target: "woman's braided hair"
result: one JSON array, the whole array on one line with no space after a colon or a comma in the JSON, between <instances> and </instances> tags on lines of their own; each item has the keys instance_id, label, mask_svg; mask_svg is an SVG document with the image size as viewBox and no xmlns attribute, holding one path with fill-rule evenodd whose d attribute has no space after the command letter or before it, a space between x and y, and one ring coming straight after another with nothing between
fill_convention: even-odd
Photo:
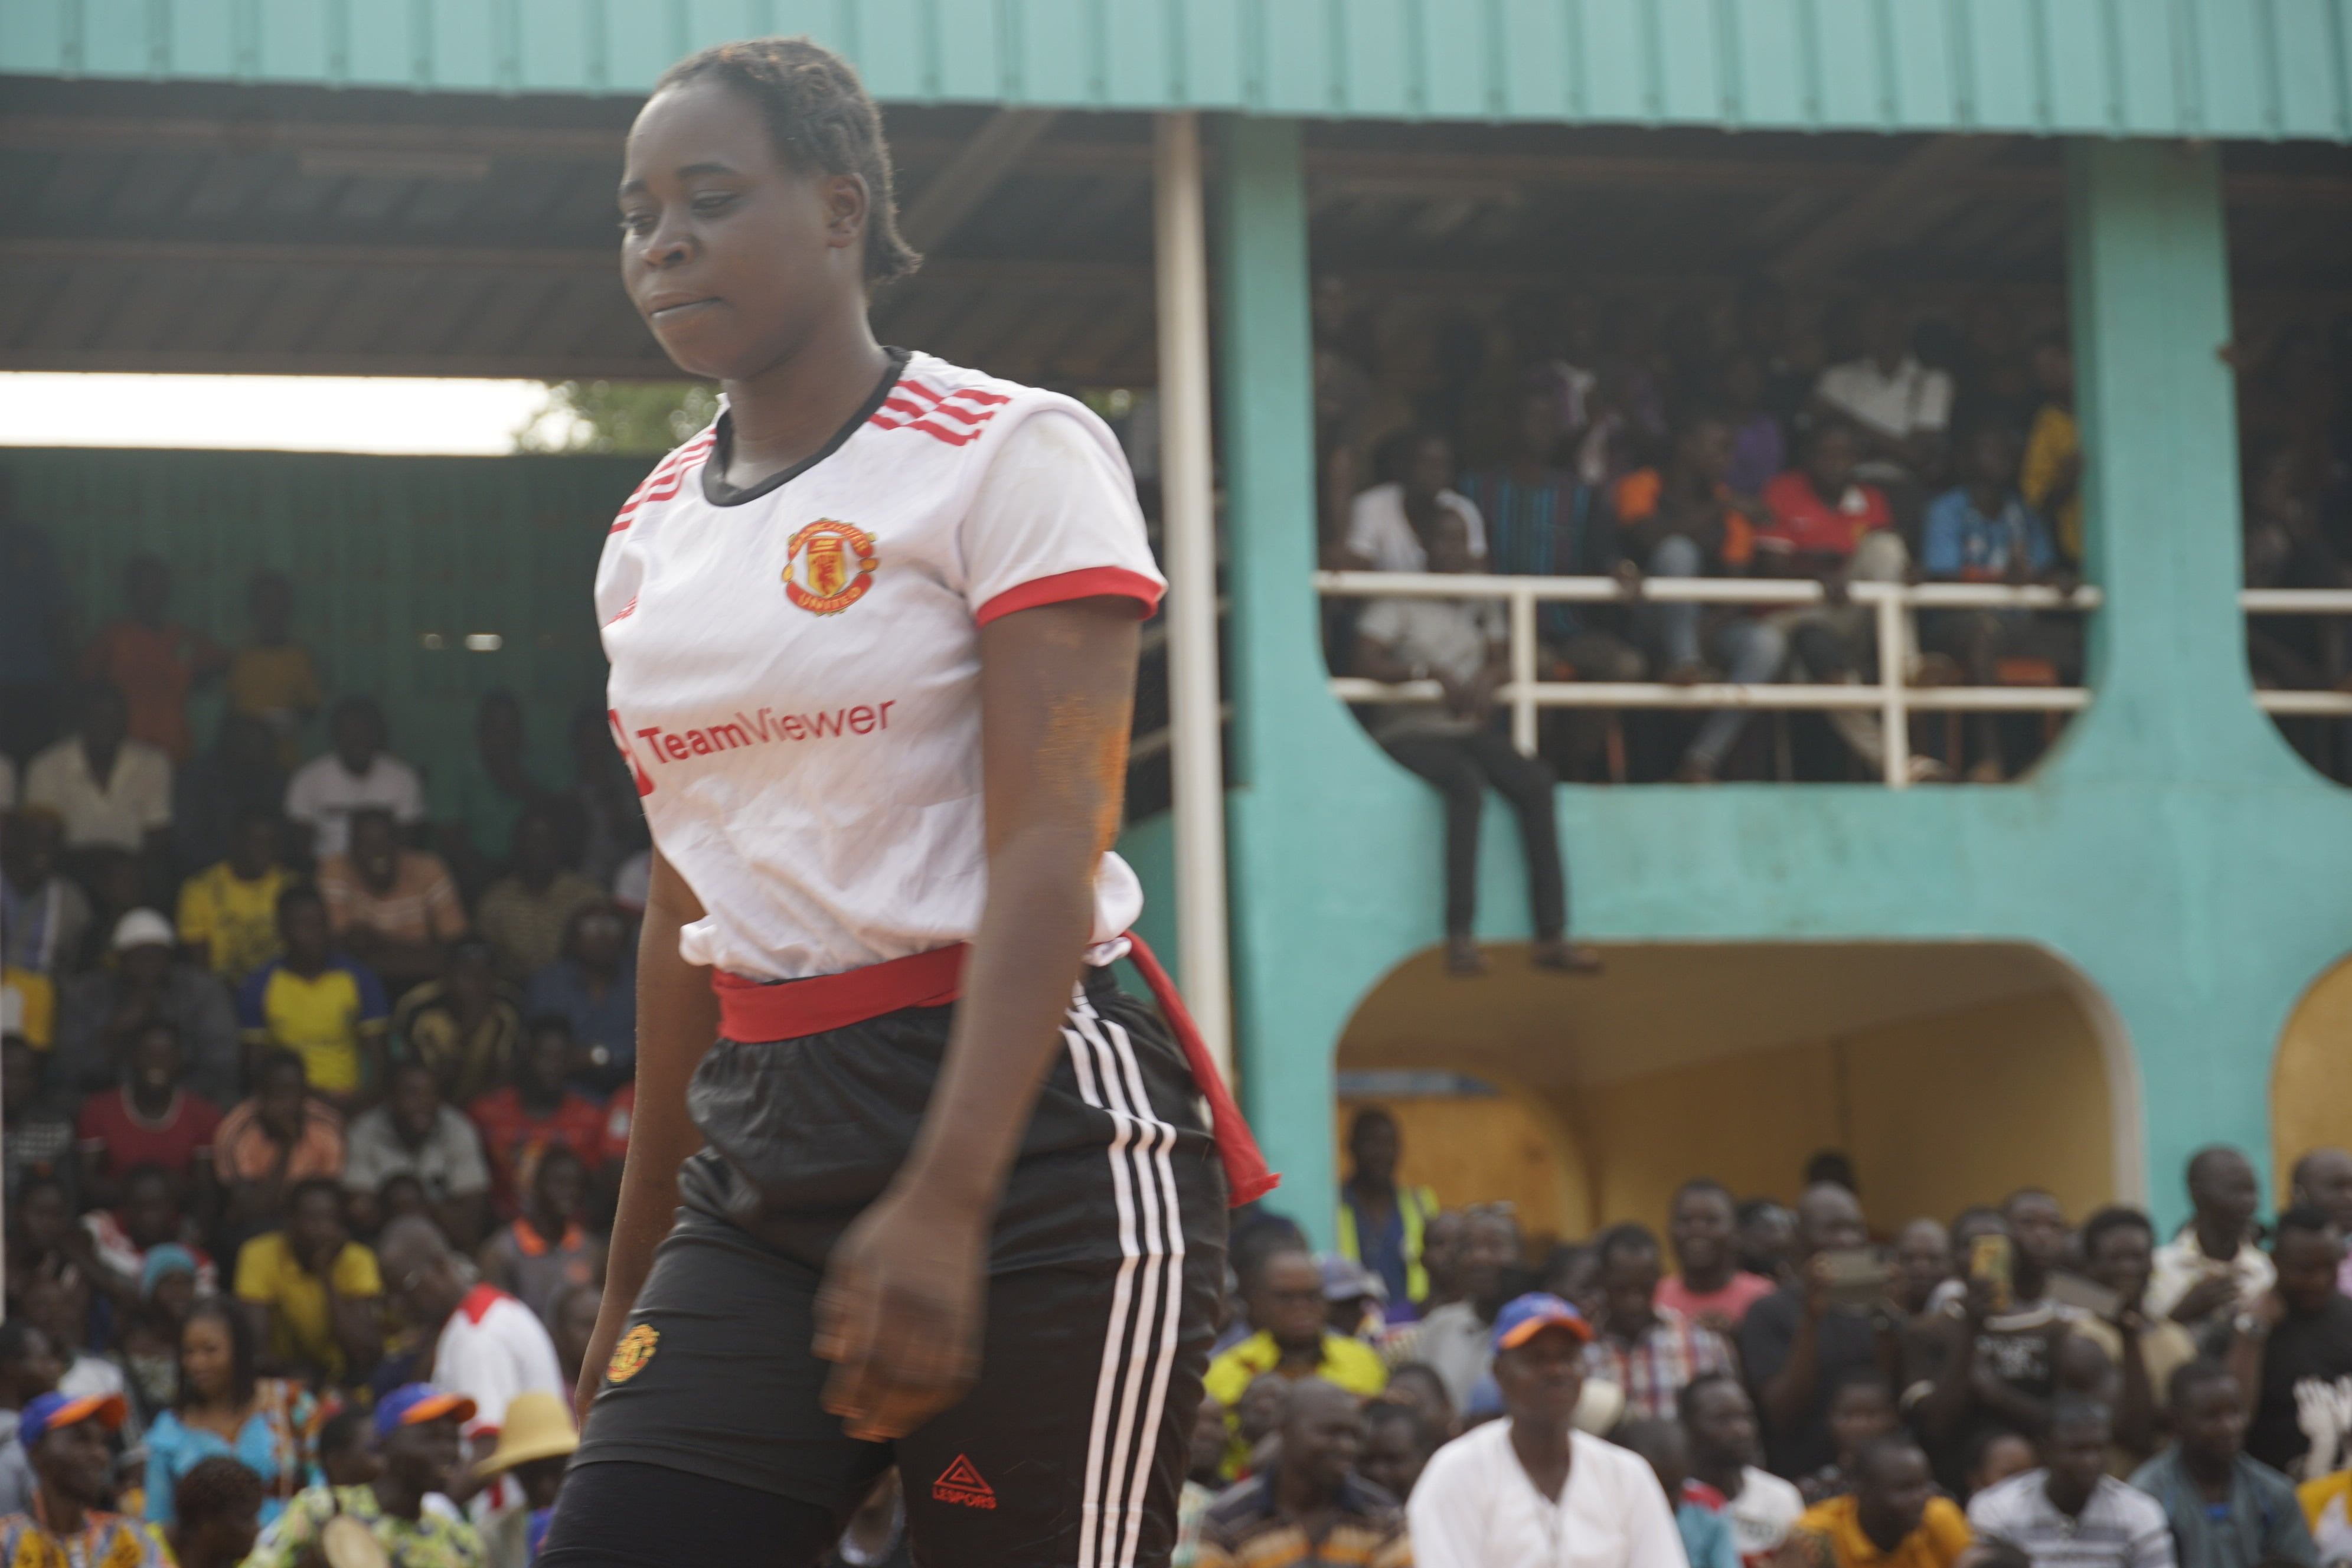
<instances>
[{"instance_id":1,"label":"woman's braided hair","mask_svg":"<svg viewBox=\"0 0 2352 1568\"><path fill-rule=\"evenodd\" d=\"M742 93L758 105L775 144L787 162L803 171L860 175L868 188L869 208L864 237L864 272L869 286L890 282L914 272L922 258L898 232L892 164L877 112L851 66L839 56L805 37L769 37L720 44L687 58L666 70L656 85L656 92L699 80L713 80Z\"/></svg>"}]
</instances>

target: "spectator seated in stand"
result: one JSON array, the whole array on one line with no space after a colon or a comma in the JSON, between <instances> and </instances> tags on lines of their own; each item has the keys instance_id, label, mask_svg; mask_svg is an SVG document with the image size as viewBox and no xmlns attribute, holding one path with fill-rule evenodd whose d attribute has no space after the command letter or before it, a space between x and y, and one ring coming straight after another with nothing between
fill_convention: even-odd
<instances>
[{"instance_id":1,"label":"spectator seated in stand","mask_svg":"<svg viewBox=\"0 0 2352 1568\"><path fill-rule=\"evenodd\" d=\"M254 639L237 649L229 661L225 689L231 712L266 726L280 761L290 765L299 754L299 733L323 704L323 691L311 649L290 637L293 599L292 585L282 573L257 570L247 583L247 606Z\"/></svg>"},{"instance_id":2,"label":"spectator seated in stand","mask_svg":"<svg viewBox=\"0 0 2352 1568\"><path fill-rule=\"evenodd\" d=\"M1810 1508L1799 1520L1775 1561L1779 1568L1954 1568L1973 1540L1967 1519L1954 1501L1938 1492L1926 1452L1908 1435L1900 1433L1866 1445L1856 1457L1856 1490Z\"/></svg>"},{"instance_id":3,"label":"spectator seated in stand","mask_svg":"<svg viewBox=\"0 0 2352 1568\"><path fill-rule=\"evenodd\" d=\"M64 840L64 817L50 808L27 804L0 818L0 960L9 968L53 978L75 967L93 916L88 895L58 870Z\"/></svg>"},{"instance_id":4,"label":"spectator seated in stand","mask_svg":"<svg viewBox=\"0 0 2352 1568\"><path fill-rule=\"evenodd\" d=\"M333 1384L363 1376L382 1353L383 1282L374 1254L351 1237L342 1215L338 1183L321 1176L295 1183L285 1205L283 1228L257 1236L237 1253L234 1289L270 1368L300 1373Z\"/></svg>"},{"instance_id":5,"label":"spectator seated in stand","mask_svg":"<svg viewBox=\"0 0 2352 1568\"><path fill-rule=\"evenodd\" d=\"M1953 379L1945 372L1925 366L1912 352L1908 327L1895 305L1875 297L1864 305L1858 323L1864 355L1824 370L1813 391L1813 409L1817 421L1849 422L1861 440L1859 478L1903 498L1903 517L1916 520L1918 499L1941 481L1945 459L1945 438L1954 399Z\"/></svg>"},{"instance_id":6,"label":"spectator seated in stand","mask_svg":"<svg viewBox=\"0 0 2352 1568\"><path fill-rule=\"evenodd\" d=\"M215 1146L223 1114L210 1100L186 1088L177 1030L166 1020L154 1019L141 1027L125 1056L121 1080L115 1088L89 1095L82 1101L76 1127L82 1191L101 1205L119 1195L130 1173L142 1167L160 1168L196 1197L199 1212L209 1213Z\"/></svg>"},{"instance_id":7,"label":"spectator seated in stand","mask_svg":"<svg viewBox=\"0 0 2352 1568\"><path fill-rule=\"evenodd\" d=\"M1378 1394L1386 1384L1386 1372L1378 1353L1359 1341L1332 1331L1328 1326L1322 1270L1312 1253L1288 1248L1267 1256L1255 1269L1246 1297L1250 1321L1255 1331L1213 1359L1202 1382L1206 1394L1237 1414L1252 1382L1269 1373L1292 1382L1310 1376L1329 1382L1362 1398ZM1239 1476L1248 1464L1248 1452L1238 1436L1228 1456L1229 1474Z\"/></svg>"},{"instance_id":8,"label":"spectator seated in stand","mask_svg":"<svg viewBox=\"0 0 2352 1568\"><path fill-rule=\"evenodd\" d=\"M346 1158L342 1120L331 1105L310 1094L302 1057L289 1049L276 1049L265 1056L255 1069L255 1095L229 1111L215 1133L215 1173L226 1194L229 1223L247 1233L274 1222L284 1214L291 1185L306 1181L339 1179Z\"/></svg>"},{"instance_id":9,"label":"spectator seated in stand","mask_svg":"<svg viewBox=\"0 0 2352 1568\"><path fill-rule=\"evenodd\" d=\"M2105 1473L2113 1436L2107 1408L2095 1401L2068 1396L2054 1406L2042 1446L2043 1465L1974 1495L1968 1504L1968 1521L1978 1539L2004 1542L2024 1552L2032 1568L2175 1568L2173 1542L2166 1512L2152 1498Z\"/></svg>"},{"instance_id":10,"label":"spectator seated in stand","mask_svg":"<svg viewBox=\"0 0 2352 1568\"><path fill-rule=\"evenodd\" d=\"M547 1149L538 1161L521 1213L482 1245L478 1259L483 1279L523 1301L553 1331L557 1322L557 1303L564 1292L579 1287L601 1287L604 1275L606 1243L582 1225L591 1184L588 1169L570 1149L560 1144Z\"/></svg>"},{"instance_id":11,"label":"spectator seated in stand","mask_svg":"<svg viewBox=\"0 0 2352 1568\"><path fill-rule=\"evenodd\" d=\"M554 795L531 774L527 762L523 709L511 691L495 690L482 696L476 709L472 752L447 771L444 787L435 789L433 805L440 845L451 864L461 870L469 890L480 890L513 844L522 814L529 809L551 809Z\"/></svg>"},{"instance_id":12,"label":"spectator seated in stand","mask_svg":"<svg viewBox=\"0 0 2352 1568\"><path fill-rule=\"evenodd\" d=\"M1315 1564L1343 1563L1371 1568L1409 1568L1414 1560L1400 1501L1369 1485L1355 1473L1363 1441L1362 1422L1353 1393L1322 1379L1309 1376L1291 1388L1280 1425L1281 1463L1268 1473L1255 1475L1211 1502L1201 1522L1198 1568L1307 1568Z\"/></svg>"},{"instance_id":13,"label":"spectator seated in stand","mask_svg":"<svg viewBox=\"0 0 2352 1568\"><path fill-rule=\"evenodd\" d=\"M281 896L278 913L283 953L249 976L239 994L238 1008L248 1052L285 1047L300 1054L311 1086L328 1099L347 1106L377 1079L388 1014L383 985L372 970L332 947L326 909L318 891L299 885Z\"/></svg>"},{"instance_id":14,"label":"spectator seated in stand","mask_svg":"<svg viewBox=\"0 0 2352 1568\"><path fill-rule=\"evenodd\" d=\"M261 814L278 826L270 859L282 860L293 839L282 820L289 774L266 724L233 712L224 716L213 745L173 771L171 842L176 864L182 870L212 866L233 855L238 824L250 814Z\"/></svg>"},{"instance_id":15,"label":"spectator seated in stand","mask_svg":"<svg viewBox=\"0 0 2352 1568\"><path fill-rule=\"evenodd\" d=\"M481 897L477 914L477 928L490 946L503 980L520 986L559 956L570 921L582 908L604 904L606 896L596 885L562 867L563 846L560 824L551 810L533 805L519 816L512 843L512 871L490 885Z\"/></svg>"},{"instance_id":16,"label":"spectator seated in stand","mask_svg":"<svg viewBox=\"0 0 2352 1568\"><path fill-rule=\"evenodd\" d=\"M1756 1406L1734 1374L1720 1372L1697 1378L1684 1386L1676 1399L1677 1416L1689 1436L1689 1477L1677 1496L1680 1501L1721 1515L1730 1531L1736 1553L1748 1568L1767 1564L1781 1546L1805 1506L1799 1490L1787 1480L1759 1468L1762 1454Z\"/></svg>"},{"instance_id":17,"label":"spectator seated in stand","mask_svg":"<svg viewBox=\"0 0 2352 1568\"><path fill-rule=\"evenodd\" d=\"M129 736L129 710L122 693L111 686L94 683L82 695L77 731L32 759L22 786L26 804L54 811L63 824L63 845L69 857L106 848L118 849L158 869L167 862L172 810L172 762L162 749Z\"/></svg>"},{"instance_id":18,"label":"spectator seated in stand","mask_svg":"<svg viewBox=\"0 0 2352 1568\"><path fill-rule=\"evenodd\" d=\"M51 1563L106 1568L161 1568L160 1550L132 1520L103 1510L114 1493L114 1457L109 1439L123 1427L128 1407L119 1394L77 1396L60 1393L44 1395L26 1407L16 1432L36 1482L28 1511L0 1518L0 1561L25 1568L50 1568Z\"/></svg>"},{"instance_id":19,"label":"spectator seated in stand","mask_svg":"<svg viewBox=\"0 0 2352 1568\"><path fill-rule=\"evenodd\" d=\"M169 1025L180 1042L188 1086L216 1100L235 1094L240 1064L236 1019L228 992L216 976L199 965L181 960L173 925L157 910L139 908L120 917L109 944L110 965L71 976L62 989L52 1079L60 1090L79 1094L100 1092L118 1084L135 1039L150 1024Z\"/></svg>"},{"instance_id":20,"label":"spectator seated in stand","mask_svg":"<svg viewBox=\"0 0 2352 1568\"><path fill-rule=\"evenodd\" d=\"M268 1489L260 1500L259 1521L266 1524L283 1511L286 1499L300 1487L317 1403L308 1391L289 1381L259 1375L260 1345L251 1319L231 1302L207 1299L194 1305L183 1327L178 1348L179 1384L173 1408L162 1414L146 1434L145 1511L149 1521L167 1527L178 1521L178 1491L199 1465L216 1458L233 1458Z\"/></svg>"},{"instance_id":21,"label":"spectator seated in stand","mask_svg":"<svg viewBox=\"0 0 2352 1568\"><path fill-rule=\"evenodd\" d=\"M1857 478L1857 439L1850 426L1832 421L1816 426L1806 443L1803 465L1773 479L1763 495L1768 520L1756 537L1756 563L1759 575L1810 578L1825 585L1825 603L1777 612L1766 618L1785 635L1799 668L1790 677L1837 684L1857 682L1875 660L1874 607L1845 598L1845 584L1856 581L1899 583L1910 573L1909 556L1882 491ZM1874 770L1883 770L1884 744L1877 715L1840 709L1830 713L1832 725L1856 756ZM1940 766L1927 757L1913 758L1915 782L1940 776ZM1907 632L1902 647L1893 651L1907 679L1912 654Z\"/></svg>"},{"instance_id":22,"label":"spectator seated in stand","mask_svg":"<svg viewBox=\"0 0 2352 1568\"><path fill-rule=\"evenodd\" d=\"M210 970L224 984L234 987L281 952L277 903L294 879L280 862L281 825L272 809L252 807L238 814L227 857L186 879L181 886L177 908L177 934L188 958Z\"/></svg>"},{"instance_id":23,"label":"spectator seated in stand","mask_svg":"<svg viewBox=\"0 0 2352 1568\"><path fill-rule=\"evenodd\" d=\"M1737 1205L1727 1188L1706 1177L1683 1183L1672 1201L1668 1241L1675 1258L1677 1272L1660 1282L1656 1300L1690 1320L1727 1336L1734 1333L1750 1305L1772 1292L1774 1282L1738 1267Z\"/></svg>"},{"instance_id":24,"label":"spectator seated in stand","mask_svg":"<svg viewBox=\"0 0 2352 1568\"><path fill-rule=\"evenodd\" d=\"M330 722L331 751L300 767L289 782L284 814L298 830L308 831L310 855L320 859L347 853L351 814L369 805L388 810L404 831L413 830L426 820L422 785L415 770L388 751L388 730L381 710L372 698L346 697L335 705Z\"/></svg>"},{"instance_id":25,"label":"spectator seated in stand","mask_svg":"<svg viewBox=\"0 0 2352 1568\"><path fill-rule=\"evenodd\" d=\"M1412 431L1398 438L1400 479L1374 485L1353 498L1345 538L1344 563L1359 570L1416 572L1429 569L1428 545L1444 517L1459 522L1469 555L1484 562L1487 548L1484 519L1475 503L1446 486L1455 470L1452 443L1435 431Z\"/></svg>"},{"instance_id":26,"label":"spectator seated in stand","mask_svg":"<svg viewBox=\"0 0 2352 1568\"><path fill-rule=\"evenodd\" d=\"M2036 513L2053 521L2063 559L2078 566L2084 559L2081 480L2082 458L2078 428L2073 411L2074 377L2071 350L2063 332L2049 332L2034 342L2030 369L2039 402L2027 430L2019 483L2025 501Z\"/></svg>"},{"instance_id":27,"label":"spectator seated in stand","mask_svg":"<svg viewBox=\"0 0 2352 1568\"><path fill-rule=\"evenodd\" d=\"M173 1497L173 1521L160 1531L175 1568L240 1568L257 1540L265 1498L262 1479L234 1458L217 1456L200 1461L179 1479Z\"/></svg>"},{"instance_id":28,"label":"spectator seated in stand","mask_svg":"<svg viewBox=\"0 0 2352 1568\"><path fill-rule=\"evenodd\" d=\"M2318 1568L2320 1559L2293 1485L2286 1477L2243 1453L2248 1408L2243 1384L2226 1364L2200 1360L2177 1370L2168 1388L2168 1405L2175 1444L2133 1474L2130 1483L2162 1505L2170 1525L2179 1568L2260 1568L2265 1564Z\"/></svg>"},{"instance_id":29,"label":"spectator seated in stand","mask_svg":"<svg viewBox=\"0 0 2352 1568\"><path fill-rule=\"evenodd\" d=\"M381 806L362 806L350 814L350 853L321 858L318 872L318 891L324 901L333 938L355 959L392 985L402 989L441 973L444 947L467 933L467 919L454 879L437 855L403 847L392 813Z\"/></svg>"},{"instance_id":30,"label":"spectator seated in stand","mask_svg":"<svg viewBox=\"0 0 2352 1568\"><path fill-rule=\"evenodd\" d=\"M1491 1352L1494 1384L1505 1419L1486 1422L1439 1450L1424 1469L1408 1507L1414 1561L1422 1568L1535 1568L1571 1560L1625 1568L1688 1568L1673 1511L1653 1471L1641 1458L1579 1430L1576 1418L1584 1384L1582 1352L1591 1332L1575 1309L1555 1296L1524 1295L1501 1307L1493 1323ZM1577 1542L1573 1559L1562 1549L1565 1540Z\"/></svg>"},{"instance_id":31,"label":"spectator seated in stand","mask_svg":"<svg viewBox=\"0 0 2352 1568\"><path fill-rule=\"evenodd\" d=\"M490 1284L472 1281L465 1261L430 1221L410 1216L387 1226L380 1242L384 1267L402 1318L430 1347L430 1363L438 1384L477 1405L477 1414L465 1424L467 1438L496 1437L511 1399L533 1390L568 1400L572 1390L563 1384L555 1349L546 1328L527 1306Z\"/></svg>"},{"instance_id":32,"label":"spectator seated in stand","mask_svg":"<svg viewBox=\"0 0 2352 1568\"><path fill-rule=\"evenodd\" d=\"M1502 612L1491 600L1381 598L1369 605L1358 624L1357 672L1391 684L1435 679L1444 693L1439 703L1382 704L1374 736L1398 763L1432 783L1444 802L1444 921L1449 971L1460 976L1483 973L1486 964L1472 930L1475 912L1478 826L1488 784L1502 792L1517 816L1528 868L1534 941L1530 957L1540 967L1585 973L1599 969L1599 961L1567 940L1566 876L1558 838L1554 776L1542 762L1518 754L1500 724L1494 698L1509 675ZM1426 567L1441 574L1470 574L1478 567L1460 516L1447 511L1436 520Z\"/></svg>"},{"instance_id":33,"label":"spectator seated in stand","mask_svg":"<svg viewBox=\"0 0 2352 1568\"><path fill-rule=\"evenodd\" d=\"M391 1068L385 1102L356 1116L349 1126L342 1182L355 1223L363 1233L378 1228L374 1194L394 1175L407 1174L418 1180L433 1219L460 1245L472 1245L485 1233L490 1177L478 1134L466 1116L442 1100L436 1077L425 1063L410 1059Z\"/></svg>"},{"instance_id":34,"label":"spectator seated in stand","mask_svg":"<svg viewBox=\"0 0 2352 1568\"><path fill-rule=\"evenodd\" d=\"M560 1015L570 1024L576 1047L575 1080L585 1089L602 1094L634 1079L635 1066L636 956L624 919L608 902L580 906L566 924L562 954L530 976L524 1010L531 1018Z\"/></svg>"},{"instance_id":35,"label":"spectator seated in stand","mask_svg":"<svg viewBox=\"0 0 2352 1568\"><path fill-rule=\"evenodd\" d=\"M1612 1438L1648 1462L1664 1495L1675 1507L1675 1522L1689 1568L1741 1568L1729 1527L1718 1514L1684 1497L1689 1471L1689 1437L1681 1425L1672 1419L1641 1418L1627 1421Z\"/></svg>"},{"instance_id":36,"label":"spectator seated in stand","mask_svg":"<svg viewBox=\"0 0 2352 1568\"><path fill-rule=\"evenodd\" d=\"M326 1560L323 1543L330 1522L338 1517L356 1521L373 1538L381 1561L403 1568L491 1568L476 1527L452 1513L426 1507L429 1498L469 1491L463 1429L477 1415L471 1399L414 1382L396 1388L378 1403L373 1418L376 1474L364 1481L310 1488L297 1495L281 1518L265 1531L245 1568L309 1568Z\"/></svg>"},{"instance_id":37,"label":"spectator seated in stand","mask_svg":"<svg viewBox=\"0 0 2352 1568\"><path fill-rule=\"evenodd\" d=\"M446 952L441 978L416 987L402 998L392 1023L393 1052L397 1058L421 1060L434 1070L446 1102L470 1106L476 1100L511 1080L521 1047L522 1016L499 979L489 946L477 936L452 942Z\"/></svg>"},{"instance_id":38,"label":"spectator seated in stand","mask_svg":"<svg viewBox=\"0 0 2352 1568\"><path fill-rule=\"evenodd\" d=\"M1698 1377L1730 1372L1737 1361L1727 1342L1713 1329L1692 1323L1673 1309L1658 1305L1655 1299L1663 1275L1661 1251L1656 1237L1644 1226L1629 1222L1609 1228L1594 1243L1603 1301L1599 1327L1586 1351L1587 1375L1614 1384L1624 1393L1626 1415L1632 1419L1660 1420L1675 1416L1681 1390Z\"/></svg>"},{"instance_id":39,"label":"spectator seated in stand","mask_svg":"<svg viewBox=\"0 0 2352 1568\"><path fill-rule=\"evenodd\" d=\"M74 1159L77 1133L74 1119L47 1091L48 1053L37 1049L20 1034L9 1033L0 1039L0 1061L5 1061L5 1125L0 1125L0 1161L5 1161L5 1192L10 1211L14 1213L28 1181L37 1179L69 1184L77 1176Z\"/></svg>"},{"instance_id":40,"label":"spectator seated in stand","mask_svg":"<svg viewBox=\"0 0 2352 1568\"><path fill-rule=\"evenodd\" d=\"M113 687L125 696L130 738L161 751L175 766L188 762L195 750L186 704L193 688L217 676L227 667L227 656L205 635L168 618L172 583L169 567L154 555L139 555L126 563L121 583L130 615L103 626L81 659L81 677Z\"/></svg>"},{"instance_id":41,"label":"spectator seated in stand","mask_svg":"<svg viewBox=\"0 0 2352 1568\"><path fill-rule=\"evenodd\" d=\"M574 1046L568 1024L558 1016L532 1019L513 1081L474 1101L467 1112L481 1133L492 1173L496 1211L508 1219L519 1214L522 1196L531 1189L539 1159L551 1147L565 1146L591 1170L601 1169L608 1157L604 1142L604 1113L594 1102L567 1086Z\"/></svg>"},{"instance_id":42,"label":"spectator seated in stand","mask_svg":"<svg viewBox=\"0 0 2352 1568\"><path fill-rule=\"evenodd\" d=\"M1928 503L1923 529L1921 571L1928 581L2022 584L2052 581L2059 561L2048 525L2022 501L2015 488L2017 445L2013 432L1990 425L1972 433L1964 446L1964 481ZM2076 617L2017 610L1945 609L1923 617L1922 637L1930 647L1955 659L1970 685L1999 686L2007 662L2024 659L2049 666L2058 685L2079 685L2083 660L2082 631ZM1979 757L1968 774L1971 782L1998 783L2008 775L2001 760L2000 715L1989 711L1975 716Z\"/></svg>"}]
</instances>

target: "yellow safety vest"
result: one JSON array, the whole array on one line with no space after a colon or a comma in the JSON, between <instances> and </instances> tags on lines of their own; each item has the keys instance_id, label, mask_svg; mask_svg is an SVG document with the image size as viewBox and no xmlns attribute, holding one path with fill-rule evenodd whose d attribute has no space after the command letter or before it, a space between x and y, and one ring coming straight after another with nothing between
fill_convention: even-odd
<instances>
[{"instance_id":1,"label":"yellow safety vest","mask_svg":"<svg viewBox=\"0 0 2352 1568\"><path fill-rule=\"evenodd\" d=\"M1398 1186L1397 1205L1402 1223L1402 1246L1406 1263L1408 1293L1414 1303L1426 1299L1430 1287L1422 1259L1425 1223L1441 1211L1433 1188ZM1352 1261L1363 1263L1353 1209L1343 1195L1339 1205L1337 1231L1339 1252Z\"/></svg>"}]
</instances>

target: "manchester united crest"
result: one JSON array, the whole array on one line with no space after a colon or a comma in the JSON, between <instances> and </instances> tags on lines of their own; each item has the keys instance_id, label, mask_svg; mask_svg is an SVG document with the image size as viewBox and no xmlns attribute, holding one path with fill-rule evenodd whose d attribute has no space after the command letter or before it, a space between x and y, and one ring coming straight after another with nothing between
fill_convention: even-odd
<instances>
[{"instance_id":1,"label":"manchester united crest","mask_svg":"<svg viewBox=\"0 0 2352 1568\"><path fill-rule=\"evenodd\" d=\"M848 523L822 518L798 530L788 542L788 564L782 574L787 597L799 607L819 615L836 615L867 593L878 564L873 535Z\"/></svg>"},{"instance_id":2,"label":"manchester united crest","mask_svg":"<svg viewBox=\"0 0 2352 1568\"><path fill-rule=\"evenodd\" d=\"M652 1358L657 1347L660 1336L659 1331L648 1325L641 1323L629 1329L617 1343L608 1364L606 1380L614 1384L625 1384L635 1376Z\"/></svg>"}]
</instances>

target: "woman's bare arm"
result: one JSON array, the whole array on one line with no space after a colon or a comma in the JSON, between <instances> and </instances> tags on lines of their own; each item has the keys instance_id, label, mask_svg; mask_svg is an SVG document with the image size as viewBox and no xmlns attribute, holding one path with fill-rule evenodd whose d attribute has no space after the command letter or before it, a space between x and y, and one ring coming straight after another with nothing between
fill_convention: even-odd
<instances>
[{"instance_id":1,"label":"woman's bare arm","mask_svg":"<svg viewBox=\"0 0 2352 1568\"><path fill-rule=\"evenodd\" d=\"M834 1254L817 1305L816 1353L837 1363L824 1399L856 1437L896 1438L960 1398L977 1373L988 1244L1001 1193L1055 1052L1092 925L1094 874L1118 828L1139 637L1133 604L1103 597L1038 607L1008 615L981 629L988 889L941 1073L910 1154L890 1188L848 1229Z\"/></svg>"},{"instance_id":2,"label":"woman's bare arm","mask_svg":"<svg viewBox=\"0 0 2352 1568\"><path fill-rule=\"evenodd\" d=\"M678 952L678 931L705 914L692 890L656 848L641 934L638 962L636 1093L597 1324L583 1363L574 1403L583 1422L651 1264L654 1252L671 1228L677 1201L677 1173L685 1160L700 1147L701 1138L686 1111L686 1088L718 1033L718 1007L708 968L688 964Z\"/></svg>"}]
</instances>

